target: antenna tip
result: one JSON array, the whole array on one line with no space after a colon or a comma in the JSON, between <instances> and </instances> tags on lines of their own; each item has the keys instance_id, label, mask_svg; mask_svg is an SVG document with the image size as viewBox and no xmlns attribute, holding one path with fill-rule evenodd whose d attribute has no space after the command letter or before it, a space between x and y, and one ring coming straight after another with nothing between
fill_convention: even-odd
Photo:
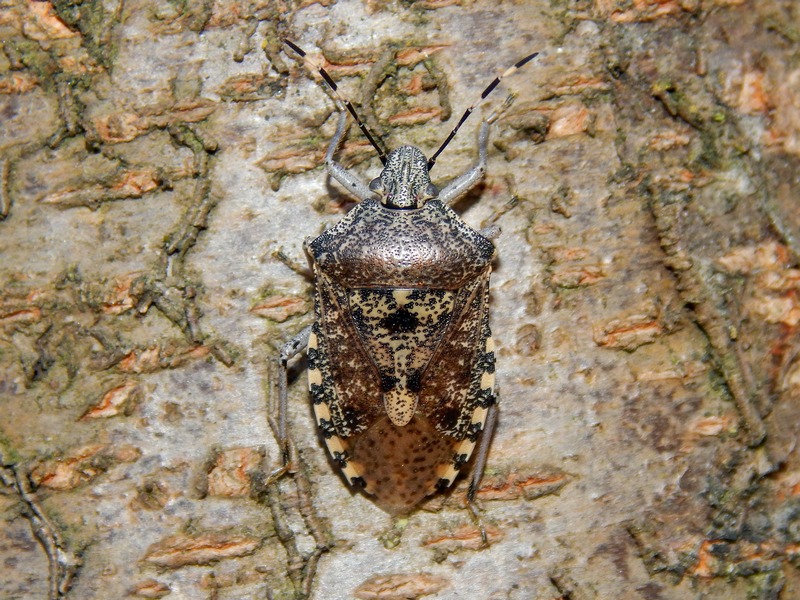
<instances>
[{"instance_id":1,"label":"antenna tip","mask_svg":"<svg viewBox=\"0 0 800 600\"><path fill-rule=\"evenodd\" d=\"M530 54L519 61L513 66L516 68L520 68L535 58L539 55L538 51Z\"/></svg>"}]
</instances>

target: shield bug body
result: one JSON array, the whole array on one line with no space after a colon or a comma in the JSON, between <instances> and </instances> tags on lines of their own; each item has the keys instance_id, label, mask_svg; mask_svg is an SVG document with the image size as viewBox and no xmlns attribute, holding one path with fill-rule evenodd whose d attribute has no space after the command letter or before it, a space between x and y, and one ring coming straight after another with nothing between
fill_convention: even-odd
<instances>
[{"instance_id":1,"label":"shield bug body","mask_svg":"<svg viewBox=\"0 0 800 600\"><path fill-rule=\"evenodd\" d=\"M477 446L479 450L469 496L474 492L483 467L496 411L494 387L494 348L489 326L489 278L495 249L491 239L498 233L495 228L479 231L469 227L448 205L481 179L485 168L490 118L482 123L478 139L479 159L473 167L440 190L431 183L429 169L475 107L471 106L430 161L414 146L403 146L385 155L348 102L337 95L335 83L323 69L315 66L378 152L385 168L368 186L332 159L346 129L346 114L343 109L325 161L330 174L361 200L339 223L304 245L314 276L315 324L284 347L281 356L281 413L279 435L285 443L286 365L307 343L309 387L317 422L330 454L351 485L362 488L382 508L393 515L409 511L427 495L450 486ZM495 88L501 79L534 58L534 53L515 64L486 88L481 100ZM305 53L290 41L285 43L305 59Z\"/></svg>"}]
</instances>

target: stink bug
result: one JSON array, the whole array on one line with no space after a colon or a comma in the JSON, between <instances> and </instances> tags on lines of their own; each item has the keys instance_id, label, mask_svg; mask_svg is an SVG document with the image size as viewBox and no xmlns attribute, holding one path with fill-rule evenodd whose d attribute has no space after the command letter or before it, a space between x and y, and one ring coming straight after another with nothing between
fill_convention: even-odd
<instances>
[{"instance_id":1,"label":"stink bug","mask_svg":"<svg viewBox=\"0 0 800 600\"><path fill-rule=\"evenodd\" d=\"M286 450L287 362L307 345L309 387L318 426L329 451L351 485L364 489L382 509L392 514L406 513L433 491L448 489L479 443L470 490L470 500L480 478L496 416L494 385L494 347L489 326L489 280L495 248L491 240L499 233L496 228L478 231L467 225L448 205L476 184L485 172L489 127L495 116L483 121L478 136L478 159L475 165L440 190L431 183L429 173L438 157L476 106L470 106L430 160L417 147L405 145L385 155L350 103L338 94L336 84L325 70L310 63L298 45L285 43L317 70L378 152L384 169L368 186L333 159L345 131L347 114L343 109L325 158L328 173L361 201L338 224L303 244L314 276L315 323L283 347L280 362L278 435ZM507 76L537 56L535 52L517 62L483 91L481 101Z\"/></svg>"}]
</instances>

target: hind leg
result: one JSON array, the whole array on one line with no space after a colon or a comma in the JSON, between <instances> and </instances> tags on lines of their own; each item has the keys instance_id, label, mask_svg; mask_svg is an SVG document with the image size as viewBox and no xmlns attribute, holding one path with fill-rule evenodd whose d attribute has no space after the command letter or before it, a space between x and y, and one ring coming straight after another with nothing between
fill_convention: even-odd
<instances>
[{"instance_id":1,"label":"hind leg","mask_svg":"<svg viewBox=\"0 0 800 600\"><path fill-rule=\"evenodd\" d=\"M291 449L293 445L288 437L287 428L288 380L288 365L290 360L301 353L307 346L312 326L308 326L283 345L277 360L278 378L278 405L269 418L270 425L278 441L282 457L282 466L269 475L271 480L277 479L288 471L291 463Z\"/></svg>"}]
</instances>

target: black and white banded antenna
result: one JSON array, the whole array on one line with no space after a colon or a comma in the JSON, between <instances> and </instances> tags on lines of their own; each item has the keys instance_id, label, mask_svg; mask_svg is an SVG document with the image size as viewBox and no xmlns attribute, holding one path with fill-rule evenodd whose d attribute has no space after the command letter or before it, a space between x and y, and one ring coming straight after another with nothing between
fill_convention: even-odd
<instances>
[{"instance_id":1,"label":"black and white banded antenna","mask_svg":"<svg viewBox=\"0 0 800 600\"><path fill-rule=\"evenodd\" d=\"M432 155L427 164L428 172L432 169L436 162L438 155L445 149L455 136L460 128L476 107L479 104L488 97L504 78L509 76L540 54L535 52L518 61L504 72L493 80L485 89L477 101L467 108L456 125L452 130L436 152Z\"/></svg>"},{"instance_id":2,"label":"black and white banded antenna","mask_svg":"<svg viewBox=\"0 0 800 600\"><path fill-rule=\"evenodd\" d=\"M317 71L331 90L338 102L344 105L355 121L359 128L376 151L382 164L386 165L386 152L377 141L365 124L360 118L351 102L338 91L338 87L336 83L324 68L314 63L301 48L288 39L284 39L283 42L302 58L305 64L309 67Z\"/></svg>"}]
</instances>

